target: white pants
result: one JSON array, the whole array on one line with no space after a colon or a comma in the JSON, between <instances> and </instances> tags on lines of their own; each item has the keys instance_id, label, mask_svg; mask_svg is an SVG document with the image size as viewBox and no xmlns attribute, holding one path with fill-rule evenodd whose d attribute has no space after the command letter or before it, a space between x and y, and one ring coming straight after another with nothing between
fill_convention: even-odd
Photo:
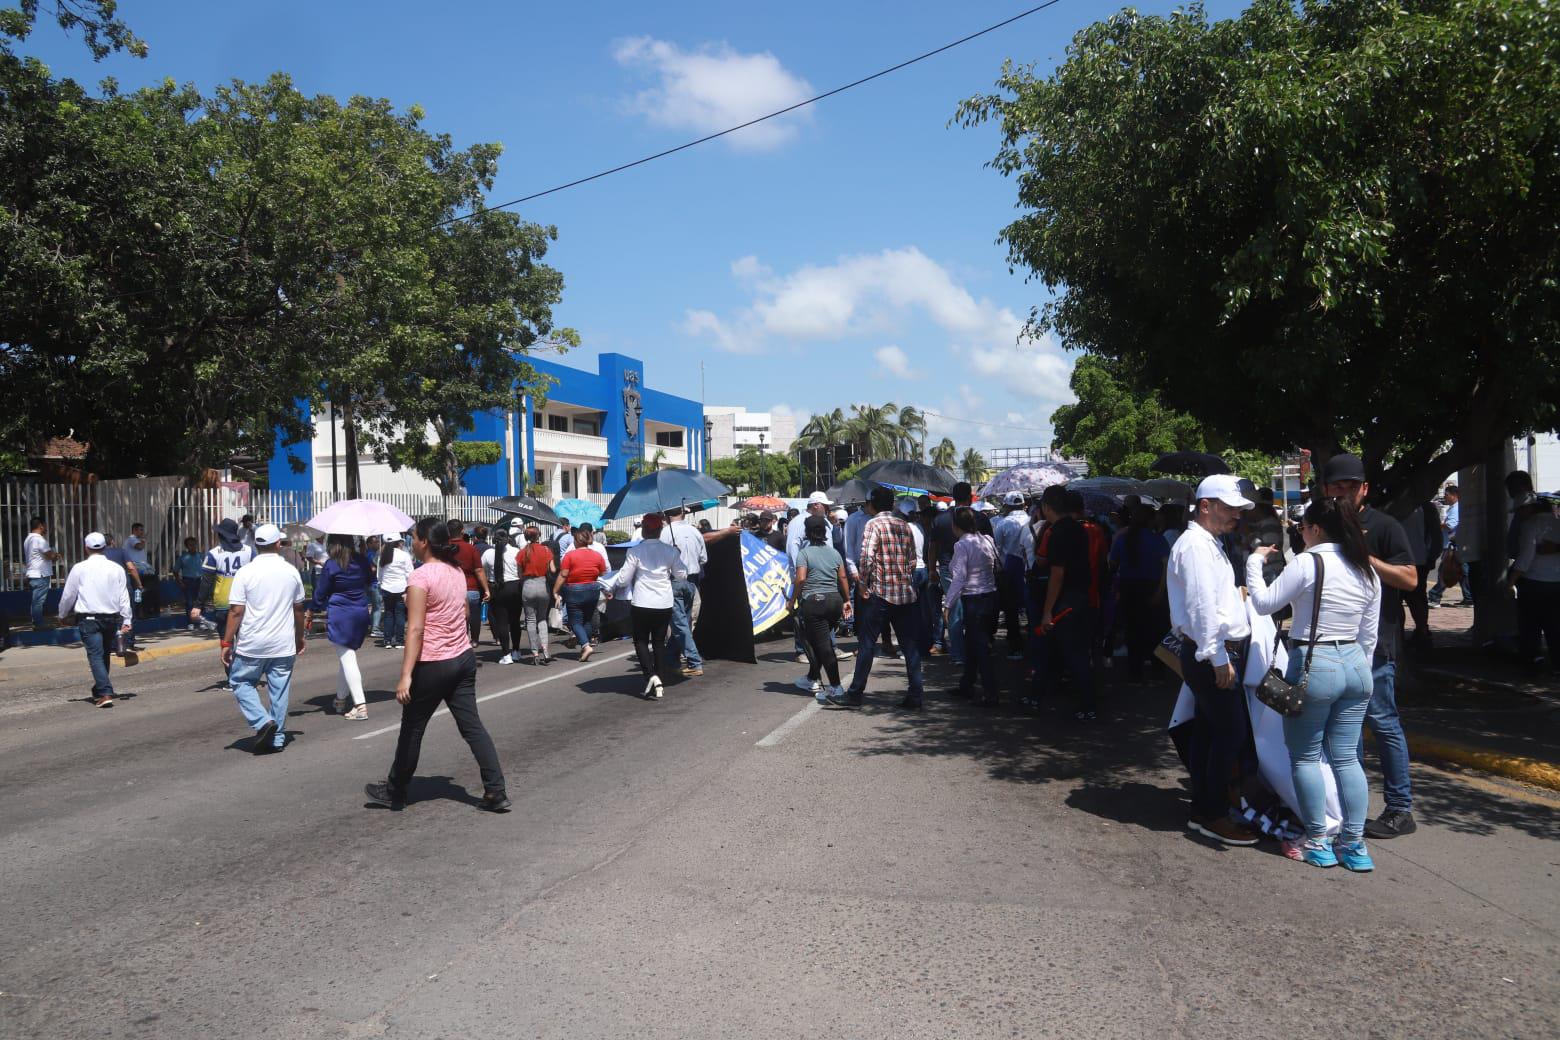
<instances>
[{"instance_id":1,"label":"white pants","mask_svg":"<svg viewBox=\"0 0 1560 1040\"><path fill-rule=\"evenodd\" d=\"M333 644L338 661L338 681L336 697L346 699L349 695L354 705L364 705L365 699L360 669L357 660L355 650L345 647Z\"/></svg>"}]
</instances>

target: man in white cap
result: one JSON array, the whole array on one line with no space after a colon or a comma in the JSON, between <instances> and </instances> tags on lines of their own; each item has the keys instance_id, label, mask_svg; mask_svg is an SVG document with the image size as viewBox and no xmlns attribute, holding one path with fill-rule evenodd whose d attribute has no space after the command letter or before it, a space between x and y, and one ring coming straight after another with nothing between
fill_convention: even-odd
<instances>
[{"instance_id":1,"label":"man in white cap","mask_svg":"<svg viewBox=\"0 0 1560 1040\"><path fill-rule=\"evenodd\" d=\"M992 524L994 542L1000 567L998 585L1000 609L1007 615L1008 631L1006 640L1009 660L1021 660L1023 656L1024 638L1020 616L1025 595L1025 575L1034 562L1034 542L1024 495L1020 490L1005 494L1003 514Z\"/></svg>"},{"instance_id":2,"label":"man in white cap","mask_svg":"<svg viewBox=\"0 0 1560 1040\"><path fill-rule=\"evenodd\" d=\"M1220 474L1206 477L1197 488L1194 520L1172 548L1167 571L1167 587L1172 628L1180 636L1182 676L1195 698L1196 723L1188 756L1192 787L1192 809L1188 825L1196 833L1228 845L1255 845L1259 837L1230 818L1228 790L1249 729L1242 678L1251 631L1232 565L1219 538L1235 529L1242 512L1255 504L1240 493L1235 475Z\"/></svg>"},{"instance_id":3,"label":"man in white cap","mask_svg":"<svg viewBox=\"0 0 1560 1040\"><path fill-rule=\"evenodd\" d=\"M230 679L240 710L256 735L250 749L255 755L281 751L285 743L285 724L292 673L296 657L305 650L304 589L298 571L281 556L279 550L284 534L275 524L264 523L254 531L255 558L234 574L229 594L229 609L221 646L222 663L230 670ZM261 703L256 684L263 678L268 689L269 709Z\"/></svg>"},{"instance_id":4,"label":"man in white cap","mask_svg":"<svg viewBox=\"0 0 1560 1040\"><path fill-rule=\"evenodd\" d=\"M101 532L91 532L83 539L87 556L70 569L59 603L59 616L63 622L74 613L93 679L92 702L96 707L111 708L115 700L109 673L114 639L118 635L128 635L132 630L132 607L124 569L102 556L107 540Z\"/></svg>"}]
</instances>

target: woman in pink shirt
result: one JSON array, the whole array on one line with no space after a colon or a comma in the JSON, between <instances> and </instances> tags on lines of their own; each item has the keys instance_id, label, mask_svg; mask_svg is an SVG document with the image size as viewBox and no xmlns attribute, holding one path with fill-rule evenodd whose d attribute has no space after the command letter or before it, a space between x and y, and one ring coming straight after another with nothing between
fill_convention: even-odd
<instances>
[{"instance_id":1,"label":"woman in pink shirt","mask_svg":"<svg viewBox=\"0 0 1560 1040\"><path fill-rule=\"evenodd\" d=\"M417 766L422 739L429 720L440 705L447 705L463 738L467 741L480 769L484 787L481 809L504 812L510 805L495 747L479 716L475 699L476 661L467 629L467 594L465 574L456 562L457 548L443 519L425 518L418 521L411 538L412 553L422 564L411 573L405 596L407 623L402 670L395 697L404 710L395 757L387 782L368 784L364 790L372 803L397 810L405 806L407 789Z\"/></svg>"}]
</instances>

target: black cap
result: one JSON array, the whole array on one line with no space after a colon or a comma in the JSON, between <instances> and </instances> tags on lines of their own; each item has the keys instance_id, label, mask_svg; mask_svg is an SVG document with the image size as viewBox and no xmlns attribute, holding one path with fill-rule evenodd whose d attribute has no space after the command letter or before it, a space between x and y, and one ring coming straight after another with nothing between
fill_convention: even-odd
<instances>
[{"instance_id":1,"label":"black cap","mask_svg":"<svg viewBox=\"0 0 1560 1040\"><path fill-rule=\"evenodd\" d=\"M1322 481L1323 485L1344 481L1364 482L1366 478L1363 463L1357 456L1350 454L1336 454L1328 458L1322 468Z\"/></svg>"}]
</instances>

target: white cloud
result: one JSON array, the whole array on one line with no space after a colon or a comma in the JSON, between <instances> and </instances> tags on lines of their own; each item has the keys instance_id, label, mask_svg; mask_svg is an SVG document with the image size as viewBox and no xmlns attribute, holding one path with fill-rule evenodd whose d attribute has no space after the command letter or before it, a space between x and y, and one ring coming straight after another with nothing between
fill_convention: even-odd
<instances>
[{"instance_id":1,"label":"white cloud","mask_svg":"<svg viewBox=\"0 0 1560 1040\"><path fill-rule=\"evenodd\" d=\"M685 312L685 317L681 327L683 332L694 337L706 337L713 340L720 349L733 353L752 353L759 349L757 344L734 329L713 312L705 309L690 309Z\"/></svg>"},{"instance_id":2,"label":"white cloud","mask_svg":"<svg viewBox=\"0 0 1560 1040\"><path fill-rule=\"evenodd\" d=\"M919 378L919 373L912 370L907 356L903 349L895 345L887 345L875 350L874 356L883 372L904 379Z\"/></svg>"},{"instance_id":3,"label":"white cloud","mask_svg":"<svg viewBox=\"0 0 1560 1040\"><path fill-rule=\"evenodd\" d=\"M731 269L733 276L743 281L753 281L769 277L772 273L771 269L759 261L756 256L749 255L732 262Z\"/></svg>"},{"instance_id":4,"label":"white cloud","mask_svg":"<svg viewBox=\"0 0 1560 1040\"><path fill-rule=\"evenodd\" d=\"M704 134L721 130L802 101L816 93L808 82L788 70L769 52L743 54L724 43L706 44L696 50L686 50L673 43L646 36L617 41L613 52L618 64L647 72L656 77L656 84L635 94L628 102L629 109L662 126ZM807 118L810 110L806 109L741 130L725 139L735 147L758 151L777 149L795 136L797 120Z\"/></svg>"}]
</instances>

